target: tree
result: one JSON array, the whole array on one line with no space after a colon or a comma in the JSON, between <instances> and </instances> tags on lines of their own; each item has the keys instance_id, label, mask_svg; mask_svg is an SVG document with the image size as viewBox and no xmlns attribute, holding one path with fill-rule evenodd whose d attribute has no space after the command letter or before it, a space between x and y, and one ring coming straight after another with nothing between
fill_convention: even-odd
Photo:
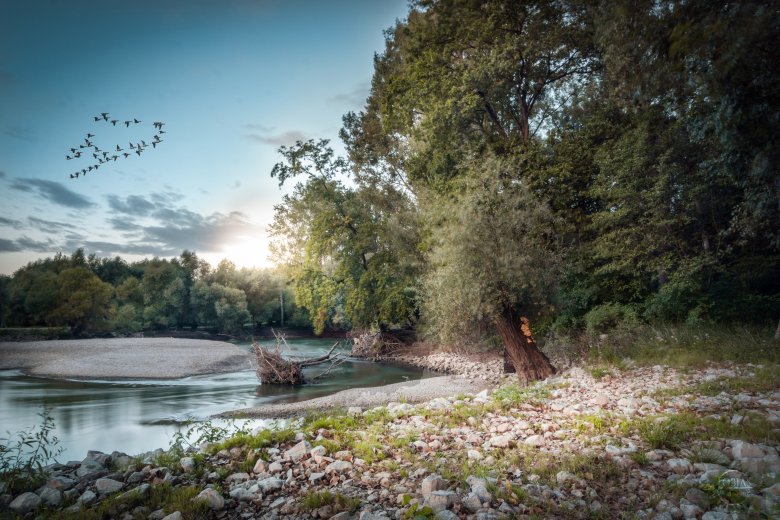
<instances>
[{"instance_id":1,"label":"tree","mask_svg":"<svg viewBox=\"0 0 780 520\"><path fill-rule=\"evenodd\" d=\"M284 196L283 203L275 206L275 217L270 229L273 238L272 251L292 274L296 303L308 311L316 332L320 334L327 324L358 328L369 327L381 329L393 325L407 325L414 320L416 300L414 277L415 267L394 247L397 241L393 235L403 226L386 207L375 204L370 189L346 187L339 178L348 174L348 164L343 158L335 158L327 140L299 142L290 147L282 146L279 151L286 161L276 164L271 174L279 179L280 185L297 176L303 176L305 181L296 183L292 194ZM402 194L395 191L396 210L401 211L411 202Z\"/></svg>"},{"instance_id":2,"label":"tree","mask_svg":"<svg viewBox=\"0 0 780 520\"><path fill-rule=\"evenodd\" d=\"M496 158L473 166L475 174L467 179L458 196L441 202L430 256L431 270L425 282L425 308L427 317L438 334L445 340L456 341L467 335L479 321L486 320L494 325L521 381L527 382L548 377L555 371L545 355L540 352L523 327L527 320L549 311L559 269L559 256L554 238L554 219L549 209L533 197L519 178L516 167Z\"/></svg>"},{"instance_id":3,"label":"tree","mask_svg":"<svg viewBox=\"0 0 780 520\"><path fill-rule=\"evenodd\" d=\"M74 267L62 271L57 277L56 287L58 288L58 306L50 312L49 318L52 323L67 324L75 335L87 330L93 331L102 330L107 326L111 317L111 308L110 304L113 290L110 284L103 282L86 267Z\"/></svg>"}]
</instances>

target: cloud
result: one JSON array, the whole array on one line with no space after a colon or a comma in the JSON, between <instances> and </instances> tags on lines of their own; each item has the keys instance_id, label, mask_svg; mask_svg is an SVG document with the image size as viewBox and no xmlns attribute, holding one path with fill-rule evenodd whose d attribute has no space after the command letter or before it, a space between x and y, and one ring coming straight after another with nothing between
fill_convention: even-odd
<instances>
[{"instance_id":1,"label":"cloud","mask_svg":"<svg viewBox=\"0 0 780 520\"><path fill-rule=\"evenodd\" d=\"M15 241L6 239L0 238L0 252L14 252L21 251L22 247L18 245Z\"/></svg>"},{"instance_id":2,"label":"cloud","mask_svg":"<svg viewBox=\"0 0 780 520\"><path fill-rule=\"evenodd\" d=\"M276 146L280 146L284 145L288 146L293 144L297 141L305 141L309 139L304 133L296 130L292 130L279 134L265 134L265 135L254 133L245 134L245 137L253 141Z\"/></svg>"},{"instance_id":3,"label":"cloud","mask_svg":"<svg viewBox=\"0 0 780 520\"><path fill-rule=\"evenodd\" d=\"M65 188L61 183L40 179L17 179L11 184L10 188L18 191L31 192L37 191L43 197L51 202L67 207L78 209L83 209L92 207L95 205L89 198Z\"/></svg>"},{"instance_id":4,"label":"cloud","mask_svg":"<svg viewBox=\"0 0 780 520\"><path fill-rule=\"evenodd\" d=\"M220 213L214 213L205 217L186 210L179 210L179 214L175 221L166 221L167 225L161 226L150 226L144 228L142 241L149 243L164 244L177 250L187 249L206 252L212 252L221 251L226 243L233 241L236 237L260 233L260 229L249 221L246 215L240 212L232 212L227 215Z\"/></svg>"},{"instance_id":5,"label":"cloud","mask_svg":"<svg viewBox=\"0 0 780 520\"><path fill-rule=\"evenodd\" d=\"M24 223L21 221L13 219L9 219L4 217L0 217L0 226L7 226L12 227L16 229L21 229L25 227Z\"/></svg>"},{"instance_id":6,"label":"cloud","mask_svg":"<svg viewBox=\"0 0 780 520\"><path fill-rule=\"evenodd\" d=\"M113 229L120 231L134 231L142 229L142 226L126 219L122 217L113 217L108 219L108 223L110 224Z\"/></svg>"},{"instance_id":7,"label":"cloud","mask_svg":"<svg viewBox=\"0 0 780 520\"><path fill-rule=\"evenodd\" d=\"M326 99L330 103L343 104L355 107L363 107L370 92L370 83L364 82L354 88L352 91L344 93L340 93Z\"/></svg>"},{"instance_id":8,"label":"cloud","mask_svg":"<svg viewBox=\"0 0 780 520\"><path fill-rule=\"evenodd\" d=\"M64 232L66 230L72 230L77 228L73 225L68 223L50 221L31 216L28 216L28 222L34 227L43 232L55 234Z\"/></svg>"},{"instance_id":9,"label":"cloud","mask_svg":"<svg viewBox=\"0 0 780 520\"><path fill-rule=\"evenodd\" d=\"M156 204L147 200L144 196L131 195L122 200L119 196L113 195L107 195L110 210L116 213L140 217L147 216L156 208Z\"/></svg>"},{"instance_id":10,"label":"cloud","mask_svg":"<svg viewBox=\"0 0 780 520\"><path fill-rule=\"evenodd\" d=\"M0 170L0 178L5 178L7 175L5 171Z\"/></svg>"},{"instance_id":11,"label":"cloud","mask_svg":"<svg viewBox=\"0 0 780 520\"><path fill-rule=\"evenodd\" d=\"M45 241L40 241L32 239L26 236L24 236L16 240L17 245L21 248L20 250L38 252L42 252L42 253L55 251L60 249L54 241L50 238Z\"/></svg>"}]
</instances>

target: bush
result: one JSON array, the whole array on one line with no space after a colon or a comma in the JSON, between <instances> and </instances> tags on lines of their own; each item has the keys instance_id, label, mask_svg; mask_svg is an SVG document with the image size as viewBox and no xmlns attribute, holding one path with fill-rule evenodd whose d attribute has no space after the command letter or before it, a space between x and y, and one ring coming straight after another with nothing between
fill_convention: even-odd
<instances>
[{"instance_id":1,"label":"bush","mask_svg":"<svg viewBox=\"0 0 780 520\"><path fill-rule=\"evenodd\" d=\"M620 326L627 326L629 327L638 325L640 322L637 312L633 307L614 303L608 303L593 308L584 317L585 324L587 332L596 333L600 333L607 332Z\"/></svg>"},{"instance_id":2,"label":"bush","mask_svg":"<svg viewBox=\"0 0 780 520\"><path fill-rule=\"evenodd\" d=\"M47 477L45 467L61 453L63 448L59 446L59 440L53 433L55 426L48 409L44 409L40 414L41 422L37 429L33 428L26 431L21 431L14 434L7 432L9 438L0 438L0 481L5 493L15 494L22 491L37 487L43 483Z\"/></svg>"}]
</instances>

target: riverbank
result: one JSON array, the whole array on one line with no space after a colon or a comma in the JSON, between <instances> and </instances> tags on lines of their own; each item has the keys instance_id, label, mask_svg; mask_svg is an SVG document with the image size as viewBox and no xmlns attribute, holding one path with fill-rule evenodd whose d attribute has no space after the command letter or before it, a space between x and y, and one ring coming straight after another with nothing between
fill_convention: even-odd
<instances>
[{"instance_id":1,"label":"riverbank","mask_svg":"<svg viewBox=\"0 0 780 520\"><path fill-rule=\"evenodd\" d=\"M26 374L51 378L119 380L126 379L175 379L196 375L233 372L252 368L251 355L246 351L229 343L219 341L167 338L107 338L101 339L57 340L25 342L0 342L0 369L20 369Z\"/></svg>"},{"instance_id":2,"label":"riverbank","mask_svg":"<svg viewBox=\"0 0 780 520\"><path fill-rule=\"evenodd\" d=\"M493 391L439 397L417 405L402 401L371 408L323 412L280 429L265 429L197 447L192 451L148 454L136 459L122 454L90 453L84 460L51 467L48 484L1 499L11 511L42 518L201 519L297 519L378 520L416 517L454 519L625 517L667 519L773 518L780 512L780 390L775 366L715 364L681 371L667 366L574 368L526 389L509 383Z\"/></svg>"}]
</instances>

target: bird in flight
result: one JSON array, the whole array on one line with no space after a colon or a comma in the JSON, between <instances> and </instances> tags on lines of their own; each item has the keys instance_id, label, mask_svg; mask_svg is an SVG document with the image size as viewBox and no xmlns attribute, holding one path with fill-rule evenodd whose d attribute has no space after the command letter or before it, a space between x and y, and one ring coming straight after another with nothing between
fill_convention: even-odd
<instances>
[{"instance_id":1,"label":"bird in flight","mask_svg":"<svg viewBox=\"0 0 780 520\"><path fill-rule=\"evenodd\" d=\"M127 120L125 122L124 120L124 124L127 125L125 126L129 128L129 123L130 125L131 121Z\"/></svg>"},{"instance_id":2,"label":"bird in flight","mask_svg":"<svg viewBox=\"0 0 780 520\"><path fill-rule=\"evenodd\" d=\"M164 123L162 122L154 122L153 125L156 128L161 130Z\"/></svg>"},{"instance_id":3,"label":"bird in flight","mask_svg":"<svg viewBox=\"0 0 780 520\"><path fill-rule=\"evenodd\" d=\"M108 121L109 121L108 115L110 114L106 113L101 113L102 118L107 122Z\"/></svg>"},{"instance_id":4,"label":"bird in flight","mask_svg":"<svg viewBox=\"0 0 780 520\"><path fill-rule=\"evenodd\" d=\"M119 121L115 119L112 119L111 122L113 126L116 126L116 123Z\"/></svg>"},{"instance_id":5,"label":"bird in flight","mask_svg":"<svg viewBox=\"0 0 780 520\"><path fill-rule=\"evenodd\" d=\"M93 135L95 134L87 133L87 137L86 135L87 139L88 139L95 136Z\"/></svg>"}]
</instances>

